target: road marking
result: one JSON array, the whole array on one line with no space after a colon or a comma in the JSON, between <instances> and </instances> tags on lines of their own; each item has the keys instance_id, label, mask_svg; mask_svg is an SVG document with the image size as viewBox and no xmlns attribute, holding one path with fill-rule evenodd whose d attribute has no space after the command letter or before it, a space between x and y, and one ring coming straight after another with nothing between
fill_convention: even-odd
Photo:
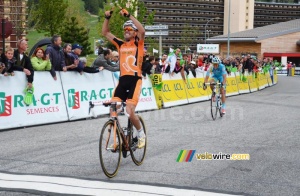
<instances>
[{"instance_id":1,"label":"road marking","mask_svg":"<svg viewBox=\"0 0 300 196\"><path fill-rule=\"evenodd\" d=\"M99 195L103 196L110 195L108 196L119 195L125 196L128 195L186 195L184 196L193 195L218 196L227 195L227 194L208 192L196 190L192 190L177 188L157 186L136 184L120 183L98 181L79 179L68 177L45 176L33 175L0 173L0 189L9 190L19 190L31 192L33 191L42 192L62 194L90 195Z\"/></svg>"}]
</instances>

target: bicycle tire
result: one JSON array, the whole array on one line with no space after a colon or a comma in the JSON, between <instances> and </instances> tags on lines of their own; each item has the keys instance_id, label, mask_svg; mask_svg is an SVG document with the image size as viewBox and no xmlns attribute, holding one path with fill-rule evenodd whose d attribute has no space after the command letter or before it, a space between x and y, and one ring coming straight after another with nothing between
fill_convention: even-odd
<instances>
[{"instance_id":1,"label":"bicycle tire","mask_svg":"<svg viewBox=\"0 0 300 196\"><path fill-rule=\"evenodd\" d=\"M223 117L224 114L222 112L222 101L220 97L219 104L219 111L220 117Z\"/></svg>"},{"instance_id":2,"label":"bicycle tire","mask_svg":"<svg viewBox=\"0 0 300 196\"><path fill-rule=\"evenodd\" d=\"M147 137L145 124L141 116L138 115L138 117L143 128L145 136L145 144L144 148L140 149L136 147L137 143L136 136L133 130L133 126L131 123L130 134L130 138L129 142L130 146L130 154L133 161L137 166L140 166L143 162L145 158L147 145Z\"/></svg>"},{"instance_id":3,"label":"bicycle tire","mask_svg":"<svg viewBox=\"0 0 300 196\"><path fill-rule=\"evenodd\" d=\"M213 101L213 96L211 96L211 115L213 120L215 120L216 119L218 110L217 103L218 100L216 100L216 102ZM217 95L215 95L215 99L217 99L217 96L216 98Z\"/></svg>"},{"instance_id":4,"label":"bicycle tire","mask_svg":"<svg viewBox=\"0 0 300 196\"><path fill-rule=\"evenodd\" d=\"M108 120L104 125L101 132L99 143L99 154L101 167L105 175L110 178L115 177L118 172L120 166L121 160L121 140L120 133L117 126L116 135L117 145L116 149L110 148L109 147L114 144L113 133L114 120ZM114 158L116 160L111 160Z\"/></svg>"}]
</instances>

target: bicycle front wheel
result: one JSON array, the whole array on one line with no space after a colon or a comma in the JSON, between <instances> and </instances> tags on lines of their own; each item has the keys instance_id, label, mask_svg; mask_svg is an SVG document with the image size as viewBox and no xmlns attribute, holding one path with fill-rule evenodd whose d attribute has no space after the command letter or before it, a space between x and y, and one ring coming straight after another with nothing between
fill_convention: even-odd
<instances>
[{"instance_id":1,"label":"bicycle front wheel","mask_svg":"<svg viewBox=\"0 0 300 196\"><path fill-rule=\"evenodd\" d=\"M120 165L121 159L121 144L120 133L118 129L118 127L116 127L116 135L114 135L114 121L110 120L109 119L104 125L101 132L99 146L99 151L100 161L102 169L106 176L110 178L114 177L117 173Z\"/></svg>"},{"instance_id":2,"label":"bicycle front wheel","mask_svg":"<svg viewBox=\"0 0 300 196\"><path fill-rule=\"evenodd\" d=\"M216 94L214 98L215 100L214 102L213 97L212 95L211 98L211 115L213 120L215 120L217 116L218 108L216 100L217 99L217 95Z\"/></svg>"},{"instance_id":3,"label":"bicycle front wheel","mask_svg":"<svg viewBox=\"0 0 300 196\"><path fill-rule=\"evenodd\" d=\"M222 108L222 101L220 99L218 103L219 109L220 117L223 117Z\"/></svg>"},{"instance_id":4,"label":"bicycle front wheel","mask_svg":"<svg viewBox=\"0 0 300 196\"><path fill-rule=\"evenodd\" d=\"M146 137L145 138L145 146L142 148L137 148L138 141L137 136L137 131L133 125L131 123L130 134L129 144L130 146L130 152L133 162L138 166L142 164L144 160L146 152L147 144L147 139L146 128L143 120L141 116L138 116L140 122L143 129L144 133Z\"/></svg>"}]
</instances>

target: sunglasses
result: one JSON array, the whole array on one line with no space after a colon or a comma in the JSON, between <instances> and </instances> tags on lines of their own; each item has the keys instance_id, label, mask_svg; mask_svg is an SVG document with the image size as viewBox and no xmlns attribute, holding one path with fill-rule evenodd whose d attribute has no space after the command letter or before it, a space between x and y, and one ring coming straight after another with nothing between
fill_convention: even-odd
<instances>
[{"instance_id":1,"label":"sunglasses","mask_svg":"<svg viewBox=\"0 0 300 196\"><path fill-rule=\"evenodd\" d=\"M119 56L115 56L113 57L119 58Z\"/></svg>"},{"instance_id":2,"label":"sunglasses","mask_svg":"<svg viewBox=\"0 0 300 196\"><path fill-rule=\"evenodd\" d=\"M133 31L135 30L131 27L126 27L125 26L124 31Z\"/></svg>"}]
</instances>

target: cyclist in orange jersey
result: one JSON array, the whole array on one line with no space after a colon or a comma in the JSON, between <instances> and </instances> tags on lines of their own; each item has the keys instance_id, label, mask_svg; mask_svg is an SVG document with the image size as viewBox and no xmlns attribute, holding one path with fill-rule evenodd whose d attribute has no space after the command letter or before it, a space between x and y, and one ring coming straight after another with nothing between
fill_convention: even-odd
<instances>
[{"instance_id":1,"label":"cyclist in orange jersey","mask_svg":"<svg viewBox=\"0 0 300 196\"><path fill-rule=\"evenodd\" d=\"M141 23L125 9L120 10L121 15L130 19L124 23L123 27L124 33L124 40L117 38L110 32L109 27L109 20L111 16L112 12L107 10L105 13L105 18L102 28L102 34L111 42L117 47L119 54L120 71L120 75L119 82L115 90L111 101L114 102L126 101L126 111L129 115L130 120L138 131L138 148L143 148L145 144L145 135L141 125L138 117L135 113L135 109L138 102L142 85L142 67L144 50L144 46L145 30Z\"/></svg>"}]
</instances>

